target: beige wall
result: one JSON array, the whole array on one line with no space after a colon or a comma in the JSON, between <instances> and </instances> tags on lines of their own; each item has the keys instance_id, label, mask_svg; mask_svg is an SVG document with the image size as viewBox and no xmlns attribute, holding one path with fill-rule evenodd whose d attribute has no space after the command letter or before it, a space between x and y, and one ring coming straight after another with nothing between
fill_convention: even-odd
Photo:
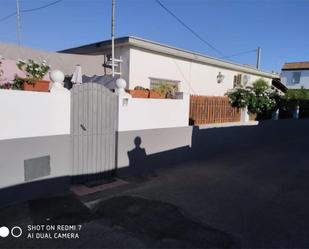
<instances>
[{"instance_id":1,"label":"beige wall","mask_svg":"<svg viewBox=\"0 0 309 249\"><path fill-rule=\"evenodd\" d=\"M181 81L180 82L180 91L192 94L215 96L223 96L229 89L233 88L234 75L240 74L239 72L215 67L208 65L175 58L167 56L144 51L136 48L131 48L129 54L130 58L129 67L130 68L129 75L129 88L132 89L136 86L142 86L146 88L150 88L150 77ZM220 71L225 77L223 82L219 84L217 82L217 76ZM256 75L250 75L250 83L261 77ZM271 79L265 79L270 83L271 83Z\"/></svg>"}]
</instances>

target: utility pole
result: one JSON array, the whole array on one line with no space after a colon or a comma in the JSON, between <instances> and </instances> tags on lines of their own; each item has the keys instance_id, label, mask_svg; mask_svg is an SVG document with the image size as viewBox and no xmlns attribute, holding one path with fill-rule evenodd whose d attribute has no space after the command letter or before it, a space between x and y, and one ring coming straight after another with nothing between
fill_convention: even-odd
<instances>
[{"instance_id":1,"label":"utility pole","mask_svg":"<svg viewBox=\"0 0 309 249\"><path fill-rule=\"evenodd\" d=\"M19 0L16 0L16 5L17 21L17 36L18 44L20 47L21 43L21 33L20 29L21 31L20 18L20 11Z\"/></svg>"},{"instance_id":2,"label":"utility pole","mask_svg":"<svg viewBox=\"0 0 309 249\"><path fill-rule=\"evenodd\" d=\"M115 57L114 38L115 38L114 35L115 35L114 32L114 28L115 24L114 26L115 18L115 0L112 0L112 14L111 31L112 48L112 77L116 76L115 75Z\"/></svg>"},{"instance_id":3,"label":"utility pole","mask_svg":"<svg viewBox=\"0 0 309 249\"><path fill-rule=\"evenodd\" d=\"M261 49L259 46L257 49L257 57L256 68L259 69L260 69L261 54Z\"/></svg>"}]
</instances>

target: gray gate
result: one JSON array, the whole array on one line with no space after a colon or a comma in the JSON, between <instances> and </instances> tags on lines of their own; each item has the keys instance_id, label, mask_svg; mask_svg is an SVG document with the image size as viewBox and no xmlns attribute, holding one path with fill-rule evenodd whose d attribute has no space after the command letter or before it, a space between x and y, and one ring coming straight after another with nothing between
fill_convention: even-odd
<instances>
[{"instance_id":1,"label":"gray gate","mask_svg":"<svg viewBox=\"0 0 309 249\"><path fill-rule=\"evenodd\" d=\"M72 88L71 93L72 100L71 105L71 125L72 147L72 173L74 182L82 182L99 179L114 172L116 168L116 134L118 119L118 96L103 86L95 83L86 83L84 84L76 85Z\"/></svg>"}]
</instances>

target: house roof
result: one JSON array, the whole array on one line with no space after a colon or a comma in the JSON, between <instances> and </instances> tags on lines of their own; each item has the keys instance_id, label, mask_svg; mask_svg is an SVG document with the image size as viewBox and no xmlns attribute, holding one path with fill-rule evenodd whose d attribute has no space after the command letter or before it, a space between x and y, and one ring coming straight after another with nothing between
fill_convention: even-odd
<instances>
[{"instance_id":1,"label":"house roof","mask_svg":"<svg viewBox=\"0 0 309 249\"><path fill-rule=\"evenodd\" d=\"M309 70L309 61L304 61L306 62L295 62L285 63L282 69L283 70Z\"/></svg>"},{"instance_id":2,"label":"house roof","mask_svg":"<svg viewBox=\"0 0 309 249\"><path fill-rule=\"evenodd\" d=\"M288 89L281 81L280 78L274 78L272 81L272 85L276 88L283 92L284 93L286 93Z\"/></svg>"},{"instance_id":3,"label":"house roof","mask_svg":"<svg viewBox=\"0 0 309 249\"><path fill-rule=\"evenodd\" d=\"M263 77L272 78L276 78L279 76L277 74L265 72L254 68L250 66L243 65L207 56L191 51L181 49L167 45L152 41L136 37L129 36L115 39L115 47L127 46L141 49L161 54L175 57L204 64L215 66L226 69L234 70L243 73L247 73L252 74ZM78 47L63 50L58 52L66 53L89 54L98 54L111 48L111 40L106 40Z\"/></svg>"},{"instance_id":4,"label":"house roof","mask_svg":"<svg viewBox=\"0 0 309 249\"><path fill-rule=\"evenodd\" d=\"M90 55L68 54L60 53L43 51L25 47L20 47L16 45L10 44L0 43L0 57L12 60L25 59L31 59L37 61L47 60L47 64L51 64L51 69L58 69L62 71L66 75L72 75L74 71L77 64L81 65L82 67L83 74L90 76L97 75L106 75L106 70L110 71L109 69L105 69L102 65L105 59L100 55Z\"/></svg>"}]
</instances>

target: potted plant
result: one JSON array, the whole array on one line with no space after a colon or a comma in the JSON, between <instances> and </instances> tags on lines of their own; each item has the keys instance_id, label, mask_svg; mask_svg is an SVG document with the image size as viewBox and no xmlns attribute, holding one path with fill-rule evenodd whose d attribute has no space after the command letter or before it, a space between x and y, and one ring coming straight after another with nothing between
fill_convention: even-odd
<instances>
[{"instance_id":1,"label":"potted plant","mask_svg":"<svg viewBox=\"0 0 309 249\"><path fill-rule=\"evenodd\" d=\"M153 88L153 92L157 94L156 98L174 98L175 96L175 92L177 91L177 87L176 85L166 84L161 84Z\"/></svg>"},{"instance_id":2,"label":"potted plant","mask_svg":"<svg viewBox=\"0 0 309 249\"><path fill-rule=\"evenodd\" d=\"M49 90L49 81L42 80L51 67L47 65L45 60L44 59L42 63L38 63L33 60L30 59L26 61L20 60L16 63L17 67L24 72L25 72L26 76L24 79L16 76L14 81L14 85L20 86L22 90L33 91L37 91L48 92Z\"/></svg>"},{"instance_id":3,"label":"potted plant","mask_svg":"<svg viewBox=\"0 0 309 249\"><path fill-rule=\"evenodd\" d=\"M128 92L133 96L131 97L138 98L148 98L149 96L149 90L145 88L140 86L137 86L133 89L135 90L128 90Z\"/></svg>"}]
</instances>

